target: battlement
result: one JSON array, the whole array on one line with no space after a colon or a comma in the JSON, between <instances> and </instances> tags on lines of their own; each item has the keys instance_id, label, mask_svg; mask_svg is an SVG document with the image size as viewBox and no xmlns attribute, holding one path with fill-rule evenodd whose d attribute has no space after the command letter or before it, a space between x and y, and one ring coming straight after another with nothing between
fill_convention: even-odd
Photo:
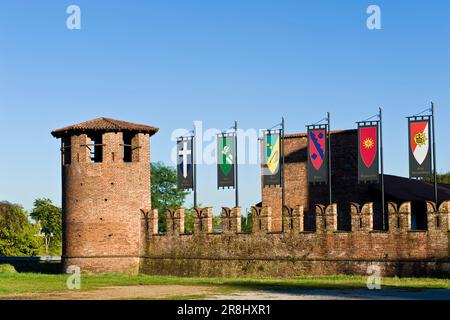
<instances>
[{"instance_id":1,"label":"battlement","mask_svg":"<svg viewBox=\"0 0 450 320\"><path fill-rule=\"evenodd\" d=\"M316 233L346 232L350 233L371 232L375 231L373 223L374 210L373 203L366 203L362 205L355 203L350 203L351 223L351 231L338 231L338 208L336 203L327 206L319 204L315 205L316 223ZM387 234L392 233L416 231L411 228L411 202L406 202L399 204L390 201L387 206L389 219L389 229L385 231L379 231ZM427 202L427 213L428 229L421 232L433 232L437 231L446 232L450 231L450 201L445 201L436 210L436 204L432 202ZM283 211L283 228L281 233L288 234L310 232L304 230L304 211L302 205L294 208L284 206ZM252 234L260 235L272 232L272 207L251 207ZM229 235L233 233L241 234L241 208L229 208L223 207L221 217L223 233L213 233ZM184 234L184 220L185 208L169 209L167 213L167 231L166 236L176 236ZM197 208L195 218L193 235L206 234L212 234L212 208ZM155 235L159 235L157 226L157 209L152 210L156 218L149 221L148 229Z\"/></svg>"},{"instance_id":2,"label":"battlement","mask_svg":"<svg viewBox=\"0 0 450 320\"><path fill-rule=\"evenodd\" d=\"M196 208L193 234L184 234L184 209L169 210L167 217L167 233L163 234L157 233L157 219L144 220L150 224L143 228L149 232L145 253L141 259L141 271L145 273L199 276L291 276L306 274L337 274L342 273L365 274L368 266L374 264L379 265L384 275L450 275L449 250L450 200L441 204L437 210L435 203L427 203L428 230L417 231L411 228L411 219L412 211L410 201L400 204L388 203L389 230L385 231L374 230L373 222L374 208L372 203L359 204L350 203L351 231L338 231L338 205L315 205L316 231L304 231L304 211L302 206L283 208L282 231L272 232L272 207L255 207L251 208L252 231L245 233L241 231L241 208L222 208L222 232L212 232L212 208Z\"/></svg>"}]
</instances>

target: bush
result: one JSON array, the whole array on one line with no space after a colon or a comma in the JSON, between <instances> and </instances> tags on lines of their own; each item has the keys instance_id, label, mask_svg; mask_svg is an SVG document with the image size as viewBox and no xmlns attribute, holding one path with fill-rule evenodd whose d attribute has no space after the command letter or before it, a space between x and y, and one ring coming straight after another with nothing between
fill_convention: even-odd
<instances>
[{"instance_id":1,"label":"bush","mask_svg":"<svg viewBox=\"0 0 450 320\"><path fill-rule=\"evenodd\" d=\"M0 274L3 273L15 273L17 272L14 266L13 266L9 264L0 264Z\"/></svg>"}]
</instances>

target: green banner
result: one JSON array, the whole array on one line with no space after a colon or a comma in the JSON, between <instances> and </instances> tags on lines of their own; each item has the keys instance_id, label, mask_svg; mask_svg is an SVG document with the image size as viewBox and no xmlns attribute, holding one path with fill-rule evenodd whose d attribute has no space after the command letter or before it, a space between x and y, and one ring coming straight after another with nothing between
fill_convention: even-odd
<instances>
[{"instance_id":1,"label":"green banner","mask_svg":"<svg viewBox=\"0 0 450 320\"><path fill-rule=\"evenodd\" d=\"M218 143L217 154L218 159L217 163L218 177L218 188L235 187L235 150L236 152L235 143L235 139L234 134L229 135L220 134L217 139Z\"/></svg>"}]
</instances>

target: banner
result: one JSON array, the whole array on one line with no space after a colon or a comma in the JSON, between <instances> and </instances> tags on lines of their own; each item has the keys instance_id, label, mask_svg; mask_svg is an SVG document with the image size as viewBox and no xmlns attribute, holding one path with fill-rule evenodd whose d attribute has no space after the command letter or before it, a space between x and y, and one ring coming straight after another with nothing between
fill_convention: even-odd
<instances>
[{"instance_id":1,"label":"banner","mask_svg":"<svg viewBox=\"0 0 450 320\"><path fill-rule=\"evenodd\" d=\"M408 119L409 131L409 156L410 178L417 178L428 177L432 175L431 147L430 134L431 130L430 129L431 124L429 118L419 118L413 117Z\"/></svg>"},{"instance_id":2,"label":"banner","mask_svg":"<svg viewBox=\"0 0 450 320\"><path fill-rule=\"evenodd\" d=\"M308 160L307 162L308 180L311 183L328 183L328 157L327 136L327 132L326 128L320 128L308 127Z\"/></svg>"},{"instance_id":3,"label":"banner","mask_svg":"<svg viewBox=\"0 0 450 320\"><path fill-rule=\"evenodd\" d=\"M281 161L282 157L281 152L281 136L279 132L275 133L268 131L264 133L263 158L263 180L264 186L281 186L281 174L282 166Z\"/></svg>"},{"instance_id":4,"label":"banner","mask_svg":"<svg viewBox=\"0 0 450 320\"><path fill-rule=\"evenodd\" d=\"M367 124L359 123L358 126L358 140L359 146L358 151L358 182L379 182L379 136L378 123L366 125Z\"/></svg>"},{"instance_id":5,"label":"banner","mask_svg":"<svg viewBox=\"0 0 450 320\"><path fill-rule=\"evenodd\" d=\"M235 187L235 161L236 157L235 138L234 134L230 134L226 135L221 134L217 136L218 147L217 151L218 155L217 167L218 173L218 188Z\"/></svg>"},{"instance_id":6,"label":"banner","mask_svg":"<svg viewBox=\"0 0 450 320\"><path fill-rule=\"evenodd\" d=\"M178 140L177 145L177 175L178 187L179 189L188 190L193 189L194 185L194 181L193 151L193 138L189 137Z\"/></svg>"}]
</instances>

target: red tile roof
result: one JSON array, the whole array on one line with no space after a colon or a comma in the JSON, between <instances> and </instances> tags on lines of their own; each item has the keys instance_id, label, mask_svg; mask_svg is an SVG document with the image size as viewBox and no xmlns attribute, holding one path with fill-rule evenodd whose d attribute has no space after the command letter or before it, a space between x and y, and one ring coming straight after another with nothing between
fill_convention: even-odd
<instances>
[{"instance_id":1,"label":"red tile roof","mask_svg":"<svg viewBox=\"0 0 450 320\"><path fill-rule=\"evenodd\" d=\"M112 132L125 131L139 133L147 133L151 135L155 134L159 129L155 127L144 125L108 118L101 117L96 119L91 120L59 129L52 131L51 133L54 137L59 138L66 135L73 134L77 134L89 132Z\"/></svg>"}]
</instances>

